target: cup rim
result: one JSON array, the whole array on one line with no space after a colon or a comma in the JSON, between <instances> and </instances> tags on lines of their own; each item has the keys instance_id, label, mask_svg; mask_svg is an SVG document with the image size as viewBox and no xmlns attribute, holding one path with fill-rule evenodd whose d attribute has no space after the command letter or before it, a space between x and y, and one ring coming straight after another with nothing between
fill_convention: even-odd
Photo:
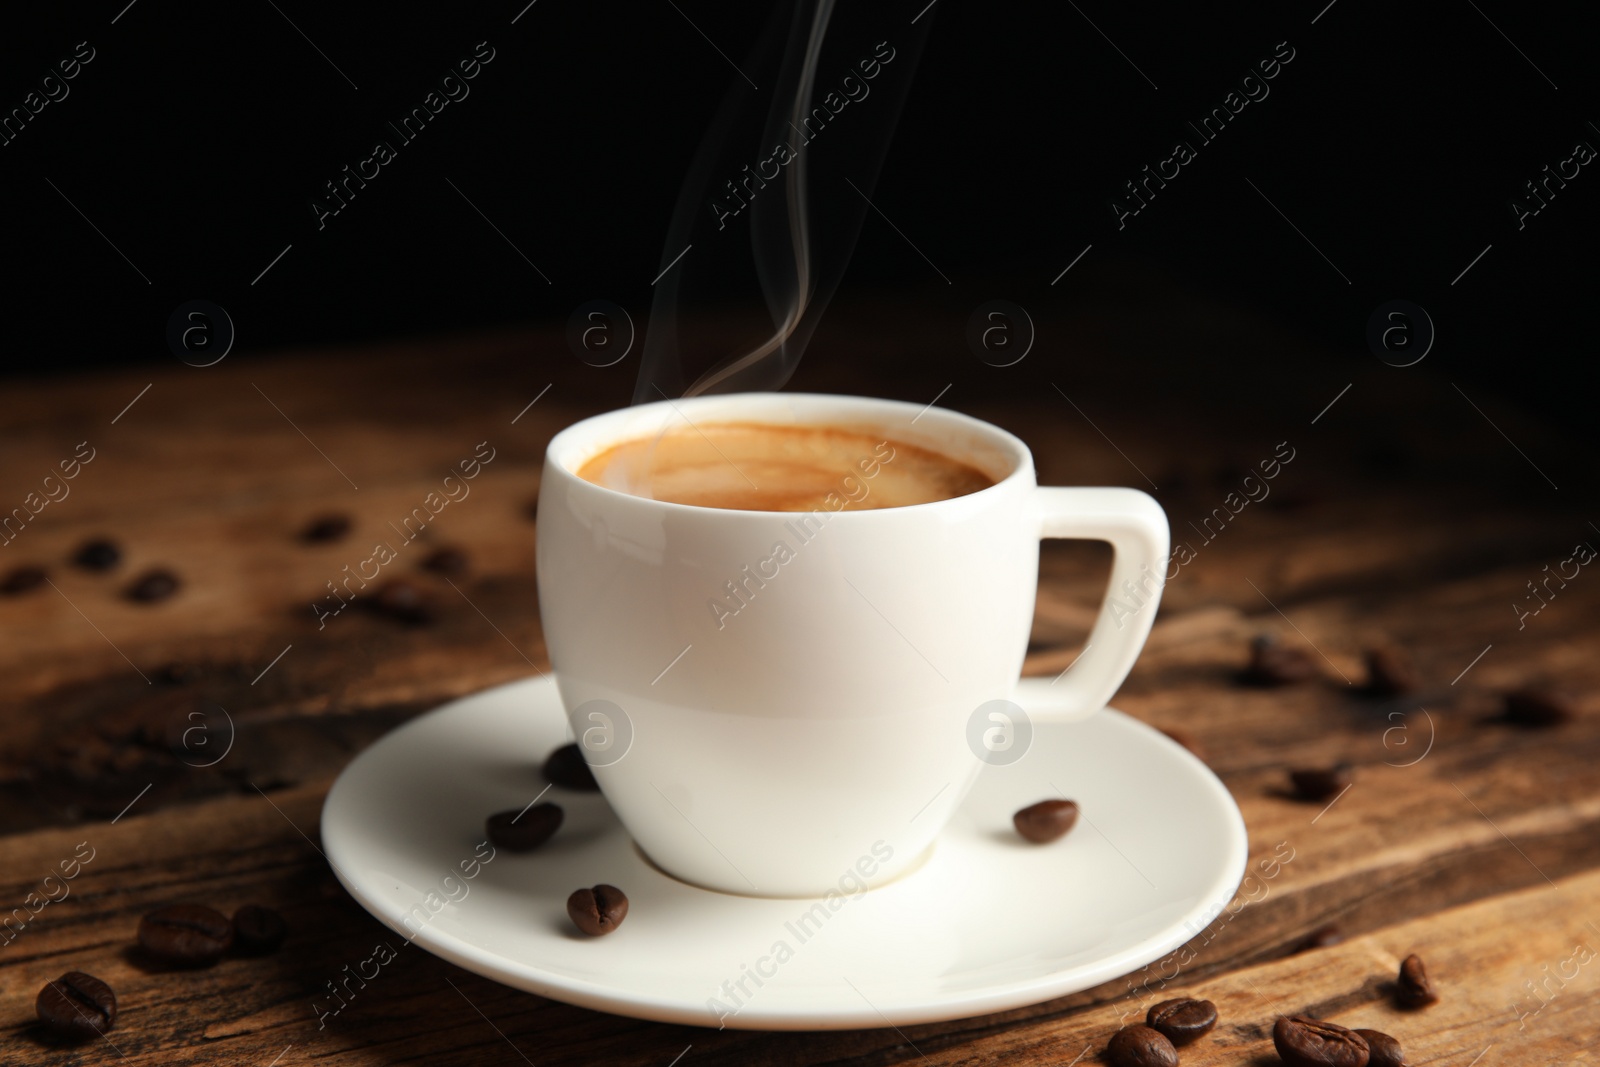
<instances>
[{"instance_id":1,"label":"cup rim","mask_svg":"<svg viewBox=\"0 0 1600 1067\"><path fill-rule=\"evenodd\" d=\"M641 497L580 478L576 467L606 448L643 435L637 424L653 415L675 414L686 422L685 410L727 406L738 410L740 422L763 422L763 415L792 405L819 413L819 423L833 411L836 418L889 414L907 416L909 423L928 423L907 442L950 456L949 447L933 442L926 429L960 431L981 438L1006 460L1007 471L983 470L996 479L990 486L967 494L924 503L872 509L840 509L834 517L900 514L921 509L978 506L1022 480L1033 485L1032 453L1021 439L994 424L950 409L904 401L856 395L767 391L714 394L658 401L602 412L567 426L552 437L545 450L545 477L553 475L581 489L633 504L700 514L745 515L806 514L755 509L720 508ZM975 462L971 457L951 456L966 462Z\"/></svg>"}]
</instances>

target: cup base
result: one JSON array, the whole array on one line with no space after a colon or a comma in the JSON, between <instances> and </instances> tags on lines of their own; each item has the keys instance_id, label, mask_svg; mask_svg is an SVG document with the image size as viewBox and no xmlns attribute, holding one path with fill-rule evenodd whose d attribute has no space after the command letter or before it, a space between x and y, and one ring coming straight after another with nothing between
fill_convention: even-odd
<instances>
[{"instance_id":1,"label":"cup base","mask_svg":"<svg viewBox=\"0 0 1600 1067\"><path fill-rule=\"evenodd\" d=\"M828 892L839 893L837 886L830 883L827 887L814 892L770 892L742 890L681 876L658 862L636 841L631 841L634 852L650 867L665 876L684 885L729 896L758 899L821 900ZM853 897L902 881L921 870L933 856L938 846L937 838L908 863L887 877L870 880L862 893L849 895Z\"/></svg>"}]
</instances>

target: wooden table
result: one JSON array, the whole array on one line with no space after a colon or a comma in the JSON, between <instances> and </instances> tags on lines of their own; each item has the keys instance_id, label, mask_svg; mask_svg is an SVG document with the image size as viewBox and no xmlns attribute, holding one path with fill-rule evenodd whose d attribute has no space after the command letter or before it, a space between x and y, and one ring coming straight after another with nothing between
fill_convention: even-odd
<instances>
[{"instance_id":1,"label":"wooden table","mask_svg":"<svg viewBox=\"0 0 1600 1067\"><path fill-rule=\"evenodd\" d=\"M325 983L386 933L339 888L316 846L319 806L334 775L374 737L444 700L530 674L546 661L534 602L534 501L544 442L573 419L627 402L637 364L591 369L566 353L559 328L266 358L237 355L210 369L168 365L5 387L0 504L15 506L85 440L95 456L0 552L0 565L44 564L54 585L0 598L1 904L20 909L60 862L93 852L61 898L0 938L0 1011L5 1063L468 1064L1062 1064L1093 1061L1121 1020L1142 1010L1129 984L1210 997L1223 1018L1213 1035L1183 1052L1184 1064L1274 1063L1269 1027L1280 1012L1309 1011L1399 1036L1415 1064L1590 1063L1600 1056L1600 963L1574 963L1600 947L1600 709L1599 580L1583 568L1534 616L1528 587L1597 534L1580 499L1541 480L1562 461L1560 438L1480 395L1467 404L1444 376L1318 349L1195 301L1166 315L1128 317L1113 305L1040 317L1041 348L1015 369L986 368L960 347L961 321L933 309L839 309L794 386L866 392L956 406L1015 430L1033 445L1044 482L1153 486L1194 555L1170 584L1149 647L1116 701L1128 713L1194 736L1246 815L1253 863L1294 855L1190 944L1195 956L1045 1004L990 1017L897 1029L805 1034L718 1032L606 1016L507 989L419 952L407 953L322 1030L311 1007ZM471 554L460 588L402 565L436 599L437 620L411 628L357 609L318 624L310 604L481 441L496 451L469 498L443 511L429 535ZM293 926L279 954L188 973L149 973L130 950L141 913L178 899L276 905ZM1059 672L1075 657L1105 576L1100 546L1055 544L1047 547L1029 673ZM116 987L122 1014L109 1039L66 1050L43 1045L31 1020L40 984L70 969L90 970ZM1324 677L1280 690L1241 687L1234 678L1258 632L1309 650ZM1534 683L1573 691L1582 715L1555 729L1514 728L1497 720L1503 690ZM1410 651L1424 684L1408 699L1363 697L1362 649L1384 640ZM1327 807L1285 796L1285 767L1343 760L1356 764L1355 785ZM1424 955L1443 1000L1421 1013L1395 1011L1383 986L1411 951ZM1280 441L1295 451L1263 501L1199 528ZM142 606L117 595L134 574L159 563L183 578L175 598ZM109 576L67 565L78 543L102 532L122 543L127 559ZM308 546L296 534L322 512L349 513L356 527L346 540ZM226 757L181 740L199 722L227 741L211 703L227 708L237 735ZM1296 954L1296 943L1327 922L1343 928L1343 943Z\"/></svg>"}]
</instances>

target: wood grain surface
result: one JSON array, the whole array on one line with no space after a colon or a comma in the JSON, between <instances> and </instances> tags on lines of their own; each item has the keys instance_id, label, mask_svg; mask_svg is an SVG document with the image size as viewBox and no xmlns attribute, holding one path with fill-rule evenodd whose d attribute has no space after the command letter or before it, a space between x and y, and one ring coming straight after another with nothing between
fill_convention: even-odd
<instances>
[{"instance_id":1,"label":"wood grain surface","mask_svg":"<svg viewBox=\"0 0 1600 1067\"><path fill-rule=\"evenodd\" d=\"M350 756L391 727L446 700L547 667L535 603L533 505L545 441L576 418L628 402L633 368L589 369L565 353L558 330L372 346L8 385L0 418L0 508L15 506L85 440L95 451L69 488L0 547L0 568L44 566L51 582L0 600L0 910L21 909L26 921L0 931L0 1060L6 1063L471 1064L1064 1064L1095 1061L1116 1028L1174 990L1215 1000L1222 1023L1182 1055L1184 1064L1275 1063L1269 1031L1278 1013L1306 1012L1395 1034L1417 1064L1594 1063L1600 1051L1600 965L1572 962L1600 944L1600 577L1539 585L1582 540L1600 541L1577 494L1555 491L1527 456L1560 456L1560 437L1482 397L1476 412L1440 378L1318 352L1215 308L1199 311L1161 399L1136 403L1108 357L1118 345L1170 343L1160 322L1114 340L1077 321L1084 348L1004 381L926 354L950 343L846 307L819 342L874 356L803 371L796 387L932 400L996 421L1033 446L1043 482L1138 485L1158 496L1193 556L1171 581L1148 648L1116 701L1129 714L1191 736L1244 810L1254 865L1287 841L1295 856L1194 940L1184 967L1169 960L1090 991L1001 1015L907 1028L804 1035L718 1032L606 1016L509 990L411 948L323 1028L311 1006L327 981L386 934L338 887L317 847L321 797ZM185 973L154 970L131 949L141 913L176 900L271 904L286 913L293 932L278 954ZM494 453L464 500L450 504L386 572L417 583L432 601L434 621L408 627L356 605L320 620L312 605L482 442ZM1109 556L1098 545L1047 545L1028 672L1057 673L1075 658L1102 591ZM78 968L111 982L122 1008L104 1040L57 1047L34 1024L33 998L44 981ZM1273 689L1242 686L1237 678L1259 633L1306 650L1321 672L1313 682ZM1569 692L1580 714L1554 729L1521 728L1502 719L1503 692L1528 685ZM1363 650L1384 642L1408 651L1421 688L1401 699L1367 695ZM1423 954L1443 999L1423 1012L1396 1011L1385 987L1408 952ZM1287 766L1354 764L1355 784L1328 806L1288 795ZM1204 523L1284 441L1294 451L1265 498ZM121 595L134 576L155 565L174 570L183 586L169 601L140 605ZM91 852L65 897L31 912L25 903L60 862ZM109 575L69 565L78 544L104 534L126 553ZM448 580L418 567L428 548L460 545L471 568ZM226 708L235 738L220 760L184 731L201 721L226 740L212 708ZM344 540L307 545L298 532L326 512L352 517ZM1296 953L1307 933L1333 922L1343 943ZM1226 381L1206 374L1207 352L1231 352Z\"/></svg>"}]
</instances>

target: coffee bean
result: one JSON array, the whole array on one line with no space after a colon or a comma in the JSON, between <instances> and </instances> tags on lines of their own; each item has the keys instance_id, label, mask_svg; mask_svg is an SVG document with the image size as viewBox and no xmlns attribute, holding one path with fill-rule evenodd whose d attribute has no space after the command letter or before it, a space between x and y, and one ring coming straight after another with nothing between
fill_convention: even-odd
<instances>
[{"instance_id":1,"label":"coffee bean","mask_svg":"<svg viewBox=\"0 0 1600 1067\"><path fill-rule=\"evenodd\" d=\"M1370 1052L1367 1067L1405 1067L1404 1055L1401 1045L1394 1037L1379 1031L1368 1029L1358 1029L1354 1031L1367 1042Z\"/></svg>"},{"instance_id":2,"label":"coffee bean","mask_svg":"<svg viewBox=\"0 0 1600 1067\"><path fill-rule=\"evenodd\" d=\"M613 886L603 884L592 887L578 889L569 896L567 906L569 917L582 932L591 936L601 936L615 930L624 920L628 911L628 899L621 890Z\"/></svg>"},{"instance_id":3,"label":"coffee bean","mask_svg":"<svg viewBox=\"0 0 1600 1067\"><path fill-rule=\"evenodd\" d=\"M44 985L36 999L36 1012L41 1022L53 1033L61 1037L82 1038L107 1032L114 1024L117 1008L114 992L105 982L83 972L71 971Z\"/></svg>"},{"instance_id":4,"label":"coffee bean","mask_svg":"<svg viewBox=\"0 0 1600 1067\"><path fill-rule=\"evenodd\" d=\"M1013 815L1013 823L1018 833L1030 842L1045 843L1056 840L1063 836L1074 826L1079 814L1078 804L1069 800L1044 800L1019 810Z\"/></svg>"},{"instance_id":5,"label":"coffee bean","mask_svg":"<svg viewBox=\"0 0 1600 1067\"><path fill-rule=\"evenodd\" d=\"M381 584L368 602L370 610L400 622L412 625L421 625L433 620L436 613L436 606L431 596L414 584L404 579L394 579Z\"/></svg>"},{"instance_id":6,"label":"coffee bean","mask_svg":"<svg viewBox=\"0 0 1600 1067\"><path fill-rule=\"evenodd\" d=\"M1366 650L1364 656L1368 672L1366 691L1373 696L1384 697L1398 696L1414 691L1417 687L1416 675L1407 657L1397 649L1386 645Z\"/></svg>"},{"instance_id":7,"label":"coffee bean","mask_svg":"<svg viewBox=\"0 0 1600 1067\"><path fill-rule=\"evenodd\" d=\"M1422 960L1417 954L1411 954L1403 962L1400 968L1396 986L1396 1002L1401 1008L1416 1009L1433 1004L1439 999L1429 980Z\"/></svg>"},{"instance_id":8,"label":"coffee bean","mask_svg":"<svg viewBox=\"0 0 1600 1067\"><path fill-rule=\"evenodd\" d=\"M578 791L598 791L599 787L587 762L577 744L568 744L552 752L543 765L542 773L546 780L558 786Z\"/></svg>"},{"instance_id":9,"label":"coffee bean","mask_svg":"<svg viewBox=\"0 0 1600 1067\"><path fill-rule=\"evenodd\" d=\"M1341 1026L1304 1016L1279 1016L1274 1026L1273 1039L1279 1055L1286 1067L1367 1067L1370 1052L1366 1041L1358 1034Z\"/></svg>"},{"instance_id":10,"label":"coffee bean","mask_svg":"<svg viewBox=\"0 0 1600 1067\"><path fill-rule=\"evenodd\" d=\"M1162 733L1186 749L1197 758L1204 762L1208 762L1208 754L1206 749L1188 732L1178 729L1161 729Z\"/></svg>"},{"instance_id":11,"label":"coffee bean","mask_svg":"<svg viewBox=\"0 0 1600 1067\"><path fill-rule=\"evenodd\" d=\"M14 568L5 574L4 578L0 578L0 595L16 595L30 591L44 584L46 580L46 571L38 566L24 565Z\"/></svg>"},{"instance_id":12,"label":"coffee bean","mask_svg":"<svg viewBox=\"0 0 1600 1067\"><path fill-rule=\"evenodd\" d=\"M538 509L538 501L536 497L524 506L524 516L530 521L537 521Z\"/></svg>"},{"instance_id":13,"label":"coffee bean","mask_svg":"<svg viewBox=\"0 0 1600 1067\"><path fill-rule=\"evenodd\" d=\"M258 905L244 905L237 909L232 920L234 950L244 955L264 955L273 952L282 944L288 933L287 923L277 910Z\"/></svg>"},{"instance_id":14,"label":"coffee bean","mask_svg":"<svg viewBox=\"0 0 1600 1067\"><path fill-rule=\"evenodd\" d=\"M1162 1002L1152 1007L1147 1014L1147 1024L1168 1038L1174 1046L1187 1045L1210 1031L1216 1024L1218 1015L1214 1004L1208 1000L1189 998L1179 998Z\"/></svg>"},{"instance_id":15,"label":"coffee bean","mask_svg":"<svg viewBox=\"0 0 1600 1067\"><path fill-rule=\"evenodd\" d=\"M1343 936L1340 927L1335 924L1328 924L1314 930L1295 946L1294 953L1329 947L1343 942Z\"/></svg>"},{"instance_id":16,"label":"coffee bean","mask_svg":"<svg viewBox=\"0 0 1600 1067\"><path fill-rule=\"evenodd\" d=\"M1289 775L1295 794L1298 798L1310 801L1328 800L1341 792L1353 782L1353 767L1347 763L1340 763L1328 768L1290 769Z\"/></svg>"},{"instance_id":17,"label":"coffee bean","mask_svg":"<svg viewBox=\"0 0 1600 1067\"><path fill-rule=\"evenodd\" d=\"M1507 721L1519 725L1533 727L1551 727L1570 721L1576 714L1571 702L1558 695L1542 690L1524 689L1505 694L1504 716Z\"/></svg>"},{"instance_id":18,"label":"coffee bean","mask_svg":"<svg viewBox=\"0 0 1600 1067\"><path fill-rule=\"evenodd\" d=\"M1251 646L1251 659L1240 678L1247 684L1269 687L1282 686L1310 680L1319 672L1309 656L1300 649L1282 646L1269 636L1263 635L1253 639Z\"/></svg>"},{"instance_id":19,"label":"coffee bean","mask_svg":"<svg viewBox=\"0 0 1600 1067\"><path fill-rule=\"evenodd\" d=\"M1113 1067L1178 1067L1179 1056L1172 1042L1157 1030L1145 1025L1133 1025L1118 1031L1107 1044L1106 1057Z\"/></svg>"},{"instance_id":20,"label":"coffee bean","mask_svg":"<svg viewBox=\"0 0 1600 1067\"><path fill-rule=\"evenodd\" d=\"M116 543L108 539L98 538L84 543L73 556L73 561L77 566L92 571L101 572L111 570L119 564L123 555Z\"/></svg>"},{"instance_id":21,"label":"coffee bean","mask_svg":"<svg viewBox=\"0 0 1600 1067\"><path fill-rule=\"evenodd\" d=\"M314 518L301 530L300 539L308 543L327 543L337 541L346 536L351 528L351 521L347 515L331 513Z\"/></svg>"},{"instance_id":22,"label":"coffee bean","mask_svg":"<svg viewBox=\"0 0 1600 1067\"><path fill-rule=\"evenodd\" d=\"M564 816L563 808L556 804L548 802L534 806L525 812L505 811L490 816L487 821L488 838L494 845L515 852L531 851L549 840L561 826Z\"/></svg>"},{"instance_id":23,"label":"coffee bean","mask_svg":"<svg viewBox=\"0 0 1600 1067\"><path fill-rule=\"evenodd\" d=\"M154 568L147 571L128 586L125 591L125 596L134 602L149 603L163 600L173 595L178 589L181 583L177 576L169 570L162 568Z\"/></svg>"},{"instance_id":24,"label":"coffee bean","mask_svg":"<svg viewBox=\"0 0 1600 1067\"><path fill-rule=\"evenodd\" d=\"M211 908L196 905L180 904L162 908L144 916L139 926L138 937L141 946L152 956L166 963L187 966L205 966L214 963L232 943L233 927L229 919Z\"/></svg>"},{"instance_id":25,"label":"coffee bean","mask_svg":"<svg viewBox=\"0 0 1600 1067\"><path fill-rule=\"evenodd\" d=\"M462 549L452 546L441 546L427 555L420 564L423 569L439 574L457 576L465 573L468 568L468 557Z\"/></svg>"}]
</instances>

